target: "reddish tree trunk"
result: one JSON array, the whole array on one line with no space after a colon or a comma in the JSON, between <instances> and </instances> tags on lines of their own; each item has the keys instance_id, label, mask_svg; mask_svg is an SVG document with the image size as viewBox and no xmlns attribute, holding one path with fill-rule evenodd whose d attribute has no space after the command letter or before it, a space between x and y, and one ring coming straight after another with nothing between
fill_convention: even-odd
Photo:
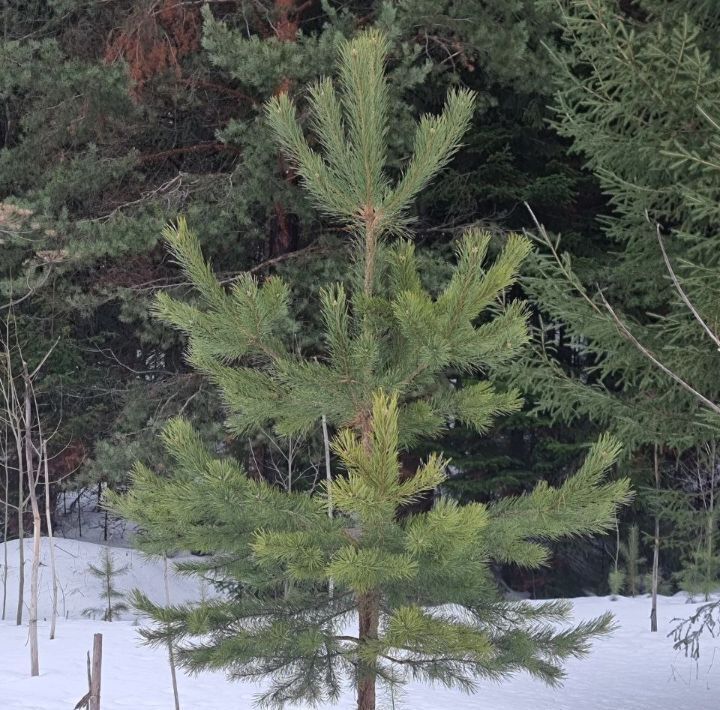
<instances>
[{"instance_id":1,"label":"reddish tree trunk","mask_svg":"<svg viewBox=\"0 0 720 710\"><path fill-rule=\"evenodd\" d=\"M309 6L307 2L298 5L297 0L275 0L275 36L282 42L295 42L300 24L301 13ZM283 254L297 247L297 229L293 216L288 214L284 206L279 200L274 203L275 221L275 228L270 247L270 257ZM278 157L279 171L286 181L291 183L295 180L295 175L286 162L281 152ZM278 95L289 91L292 84L291 80L286 77L281 80L274 93Z\"/></svg>"},{"instance_id":2,"label":"reddish tree trunk","mask_svg":"<svg viewBox=\"0 0 720 710\"><path fill-rule=\"evenodd\" d=\"M275 0L275 14L276 18L275 33L278 39L283 42L290 42L295 41L300 23L300 19L302 12L310 6L311 2L305 2L298 4L296 0Z\"/></svg>"},{"instance_id":3,"label":"reddish tree trunk","mask_svg":"<svg viewBox=\"0 0 720 710\"><path fill-rule=\"evenodd\" d=\"M368 592L359 596L358 601L359 629L359 649L361 656L358 665L357 698L357 710L376 710L376 683L375 658L364 653L363 646L378 639L379 623L379 599L376 592Z\"/></svg>"}]
</instances>

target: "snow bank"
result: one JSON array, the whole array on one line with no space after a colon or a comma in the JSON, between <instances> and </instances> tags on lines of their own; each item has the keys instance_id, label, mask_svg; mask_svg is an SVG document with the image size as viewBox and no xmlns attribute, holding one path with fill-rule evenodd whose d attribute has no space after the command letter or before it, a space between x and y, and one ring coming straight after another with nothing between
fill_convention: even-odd
<instances>
[{"instance_id":1,"label":"snow bank","mask_svg":"<svg viewBox=\"0 0 720 710\"><path fill-rule=\"evenodd\" d=\"M70 539L56 538L55 545L58 586L58 618L73 619L81 618L84 609L102 606L99 594L101 582L92 576L89 570L89 563L100 564L104 545ZM162 561L147 558L132 548L119 548L111 547L111 551L116 567L127 567L127 571L117 577L115 586L122 592L127 592L135 588L142 589L153 601L164 602L165 593ZM190 558L177 557L169 560L171 601L182 602L199 598L201 594L207 593L198 580L172 573L172 562ZM47 619L51 611L51 581L48 540L43 537L41 551L39 613L39 619ZM8 543L8 593L6 619L14 619L17 601L17 583L19 542L15 540ZM30 581L30 564L32 553L32 539L25 539L25 601L26 605ZM0 543L0 570L3 564L4 552Z\"/></svg>"}]
</instances>

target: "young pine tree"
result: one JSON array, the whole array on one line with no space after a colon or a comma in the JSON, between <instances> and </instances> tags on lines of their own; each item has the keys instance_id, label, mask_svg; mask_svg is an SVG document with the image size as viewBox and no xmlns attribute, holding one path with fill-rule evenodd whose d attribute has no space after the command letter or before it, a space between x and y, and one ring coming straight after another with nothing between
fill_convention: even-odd
<instances>
[{"instance_id":1,"label":"young pine tree","mask_svg":"<svg viewBox=\"0 0 720 710\"><path fill-rule=\"evenodd\" d=\"M229 428L237 435L271 425L280 436L305 434L325 421L335 429L334 450L346 473L329 482L322 497L287 491L248 477L235 461L212 458L188 423L175 419L164 432L165 445L177 464L171 476L162 478L138 464L131 491L112 505L142 526L141 547L159 554L176 546L212 553L208 560L183 566L187 572L215 574L232 593L224 598L164 608L138 594L134 602L157 623L143 632L150 643L176 646L178 662L189 669L226 669L233 678L265 677L268 682L262 701L268 706L336 700L345 679L354 682L359 710L375 710L377 683L392 685L410 677L472 689L478 677L497 679L523 669L553 684L562 677L562 659L586 653L590 639L611 627L608 615L561 630L549 623L568 619L569 605L560 601L535 605L503 601L492 578L492 563L541 567L550 556L545 541L604 531L613 525L617 507L629 498L628 481L601 482L619 452L616 443L604 437L592 448L581 470L557 490L541 483L532 493L488 506L441 500L428 513L409 514L407 504L443 484L445 460L433 455L411 476L400 474L399 453L422 437L436 437L454 420L484 431L497 414L517 410L521 402L516 392L499 392L487 380L462 388L460 373L479 373L512 357L527 338L525 307L520 303L499 304L530 247L524 239L511 235L493 265L483 266L490 235L471 230L459 241L455 271L438 296L424 289L408 228L411 201L454 154L472 113L473 95L452 91L440 117L424 116L416 129L413 152L402 175L393 183L385 169L388 93L384 77L386 40L371 31L339 46L339 92L328 79L310 89L308 103L317 149L306 140L289 97L283 93L267 105L268 119L313 201L351 233L357 270L350 289L338 285L321 293L319 306L325 323L326 350L308 357L296 351L288 285L273 277L260 284L247 275L225 290L202 257L197 240L182 220L165 234L173 252L202 297L201 308L160 296L158 313L189 335L189 361L215 381L227 403Z\"/></svg>"},{"instance_id":2,"label":"young pine tree","mask_svg":"<svg viewBox=\"0 0 720 710\"><path fill-rule=\"evenodd\" d=\"M641 565L646 561L640 554L640 530L638 524L633 524L628 528L627 541L620 544L620 552L625 564L626 588L629 594L634 597L640 592L641 578L639 570Z\"/></svg>"},{"instance_id":3,"label":"young pine tree","mask_svg":"<svg viewBox=\"0 0 720 710\"><path fill-rule=\"evenodd\" d=\"M94 617L99 614L103 621L111 622L118 617L120 613L128 611L128 605L123 601L125 596L122 592L118 591L115 585L116 579L127 571L128 566L117 567L111 551L106 547L100 557L98 566L90 563L88 567L90 574L100 582L101 588L100 596L104 602L103 606L84 609L82 615Z\"/></svg>"}]
</instances>

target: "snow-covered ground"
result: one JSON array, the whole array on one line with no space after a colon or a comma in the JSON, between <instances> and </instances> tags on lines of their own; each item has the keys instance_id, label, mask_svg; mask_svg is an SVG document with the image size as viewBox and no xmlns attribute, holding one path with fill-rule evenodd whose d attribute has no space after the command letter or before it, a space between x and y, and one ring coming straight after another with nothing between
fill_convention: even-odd
<instances>
[{"instance_id":1,"label":"snow-covered ground","mask_svg":"<svg viewBox=\"0 0 720 710\"><path fill-rule=\"evenodd\" d=\"M621 628L611 637L596 642L589 658L567 664L568 677L562 689L551 689L522 674L503 684L481 683L478 694L468 696L456 691L411 684L398 697L383 699L382 707L413 710L653 710L712 710L720 707L720 658L715 664L716 642L707 637L699 664L674 651L667 635L674 617L687 617L695 607L679 596L660 599L660 633L652 634L648 631L649 600L645 598L629 599L581 598L574 601L577 619L589 618L609 609L615 613ZM173 702L166 653L141 646L132 614L112 623L85 619L81 611L100 604L97 581L88 572L88 562L98 562L102 545L67 539L57 541L58 575L61 588L57 639L48 641L50 568L43 565L41 581L40 678L30 678L26 626L16 627L13 622L16 601L17 541L8 544L10 576L8 587L7 620L0 623L0 709L5 710L70 710L86 691L86 652L91 648L93 633L103 632L102 710L172 710ZM179 676L180 699L183 710L250 710L258 687L247 683L230 683L220 674L205 673L195 677ZM140 588L159 602L165 598L162 562L145 560L136 550L112 549L117 564L130 566L127 574L117 580L120 589ZM190 600L207 592L197 582L172 575L170 582L172 601ZM353 709L352 693L346 693L338 707L342 710ZM30 541L26 541L27 558L31 557Z\"/></svg>"}]
</instances>

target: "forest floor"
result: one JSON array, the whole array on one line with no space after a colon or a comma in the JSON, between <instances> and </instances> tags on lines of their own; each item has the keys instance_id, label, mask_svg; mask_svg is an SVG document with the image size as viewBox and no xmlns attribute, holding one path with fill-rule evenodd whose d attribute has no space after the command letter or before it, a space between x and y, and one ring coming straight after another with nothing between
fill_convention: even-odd
<instances>
[{"instance_id":1,"label":"forest floor","mask_svg":"<svg viewBox=\"0 0 720 710\"><path fill-rule=\"evenodd\" d=\"M616 616L619 628L613 635L595 642L588 658L567 663L568 676L562 688L552 689L522 673L501 684L481 682L475 695L412 683L393 698L384 697L379 707L398 710L629 710L710 710L720 707L720 659L714 663L720 641L705 637L699 663L674 650L668 634L674 618L689 616L696 607L681 596L660 598L659 609L660 633L649 633L649 599L586 597L574 600L576 619L588 619L610 609ZM82 616L85 609L101 606L99 582L88 571L88 563L98 563L103 545L69 539L57 539L58 577L61 589L56 639L48 640L51 582L47 557L47 543L44 539L40 589L40 677L30 678L26 611L23 626L14 626L17 592L18 542L8 542L8 591L6 621L0 623L0 709L5 710L71 710L86 691L86 654L92 645L93 633L103 633L102 710L173 710L167 652L143 647L138 636L138 620L129 613L110 623ZM221 673L203 673L193 677L179 673L180 706L186 710L249 710L260 686L227 681ZM165 592L162 561L148 560L134 550L120 547L111 549L117 565L128 565L128 571L116 581L120 590L140 589L156 601L164 602ZM197 581L170 574L171 602L184 602L208 593ZM349 710L353 707L352 692L346 692L337 708ZM26 540L26 583L29 587L29 563L32 541ZM0 544L0 570L3 564L3 550Z\"/></svg>"}]
</instances>

